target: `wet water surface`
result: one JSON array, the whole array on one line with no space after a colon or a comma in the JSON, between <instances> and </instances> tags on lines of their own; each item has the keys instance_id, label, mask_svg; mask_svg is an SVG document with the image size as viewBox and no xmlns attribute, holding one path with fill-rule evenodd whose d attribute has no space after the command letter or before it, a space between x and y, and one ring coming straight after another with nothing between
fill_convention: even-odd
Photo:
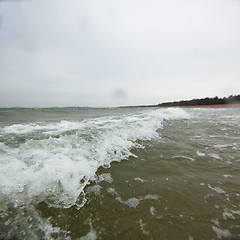
<instances>
[{"instance_id":1,"label":"wet water surface","mask_svg":"<svg viewBox=\"0 0 240 240\"><path fill-rule=\"evenodd\" d=\"M25 239L194 239L240 239L240 109L234 109L125 109L120 111L116 109L86 109L68 109L66 114L52 109L51 116L57 116L58 120L49 118L49 112L40 114L42 118L31 117L31 110L23 119L21 110L16 110L15 115L4 112L4 118L1 122L0 139L0 215L1 238L8 239L14 238Z\"/></svg>"}]
</instances>

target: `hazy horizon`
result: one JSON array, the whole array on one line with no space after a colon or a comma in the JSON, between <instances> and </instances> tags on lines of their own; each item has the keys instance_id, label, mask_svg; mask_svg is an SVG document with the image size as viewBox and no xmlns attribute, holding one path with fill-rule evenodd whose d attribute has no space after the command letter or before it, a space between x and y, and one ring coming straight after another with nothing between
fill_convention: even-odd
<instances>
[{"instance_id":1,"label":"hazy horizon","mask_svg":"<svg viewBox=\"0 0 240 240\"><path fill-rule=\"evenodd\" d=\"M162 102L154 104L150 104L134 105L127 105L111 106L113 107L109 106L100 107L94 106L76 106L78 105L72 106L59 106L41 107L33 107L35 106L29 107L14 106L10 107L0 107L0 109L20 109L43 109L60 108L116 108L133 107L147 107L156 106L160 104L167 103L172 103L182 101L192 101L196 99L196 98L192 99L182 99L178 101L173 100L171 101ZM231 96L237 96L235 95L228 95L230 96L225 96L222 98L217 97L219 96L209 97L205 97L211 99L215 97L219 98L220 99L227 98ZM235 102L231 104L239 104L239 102ZM199 98L200 100L205 98Z\"/></svg>"}]
</instances>

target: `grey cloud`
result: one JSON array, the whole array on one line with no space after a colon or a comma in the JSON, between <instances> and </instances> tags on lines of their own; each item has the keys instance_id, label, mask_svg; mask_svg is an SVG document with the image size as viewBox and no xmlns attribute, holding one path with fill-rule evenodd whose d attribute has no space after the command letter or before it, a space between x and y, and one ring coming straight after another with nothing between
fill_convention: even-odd
<instances>
[{"instance_id":1,"label":"grey cloud","mask_svg":"<svg viewBox=\"0 0 240 240\"><path fill-rule=\"evenodd\" d=\"M29 100L34 94L34 106L64 105L64 98L66 105L112 106L122 104L154 104L164 101L219 95L238 94L240 87L240 70L238 64L240 60L240 34L238 24L240 20L239 12L240 4L236 2L219 0L207 1L195 1L185 0L180 2L175 0L169 1L118 1L114 2L106 0L100 2L55 0L49 1L0 2L1 27L0 32L0 60L1 106L12 106L18 104L22 106L32 106Z\"/></svg>"}]
</instances>

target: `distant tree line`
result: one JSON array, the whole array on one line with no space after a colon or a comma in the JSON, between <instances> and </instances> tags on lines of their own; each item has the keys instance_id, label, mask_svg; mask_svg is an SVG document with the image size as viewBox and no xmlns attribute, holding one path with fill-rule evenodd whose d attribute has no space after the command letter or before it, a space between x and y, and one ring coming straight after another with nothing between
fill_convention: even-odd
<instances>
[{"instance_id":1,"label":"distant tree line","mask_svg":"<svg viewBox=\"0 0 240 240\"><path fill-rule=\"evenodd\" d=\"M220 98L216 97L210 98L208 97L200 99L184 100L181 101L167 102L156 105L159 106L188 106L205 105L214 105L225 104L229 104L240 103L240 95L231 95L228 97Z\"/></svg>"}]
</instances>

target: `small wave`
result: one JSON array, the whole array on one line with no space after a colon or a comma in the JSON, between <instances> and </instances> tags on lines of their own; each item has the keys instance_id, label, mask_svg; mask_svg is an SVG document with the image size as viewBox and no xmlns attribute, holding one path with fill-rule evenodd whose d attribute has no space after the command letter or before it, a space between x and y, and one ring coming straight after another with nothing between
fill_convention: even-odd
<instances>
[{"instance_id":1,"label":"small wave","mask_svg":"<svg viewBox=\"0 0 240 240\"><path fill-rule=\"evenodd\" d=\"M110 174L103 174L97 178L96 173L99 167L109 167L112 162L116 161L127 160L131 156L138 157L131 152L135 148L144 148L145 141L160 140L158 129L162 128L162 123L164 119L176 119L189 118L188 114L182 110L178 109L165 109L163 110L145 111L133 114L118 116L111 116L92 119L87 119L78 122L74 121L63 121L56 123L42 123L16 124L4 127L0 129L1 138L0 151L0 211L7 213L9 206L12 205L16 209L32 209L36 208L38 204L43 203L55 208L69 208L74 205L80 208L86 203L85 192L85 187L92 181L105 181L111 184L112 180ZM140 201L136 199L130 199L126 204L136 207ZM43 219L37 216L35 224L36 229L41 228L37 226L43 225ZM95 188L88 188L95 194L100 194L101 188L96 186ZM16 217L16 225L21 223L21 217ZM34 210L28 213L32 217ZM17 212L20 216L23 212ZM44 222L46 226L49 224Z\"/></svg>"},{"instance_id":2,"label":"small wave","mask_svg":"<svg viewBox=\"0 0 240 240\"><path fill-rule=\"evenodd\" d=\"M38 202L45 201L57 206L69 207L77 203L78 197L90 180L94 179L97 169L101 166L110 166L111 162L126 159L130 156L137 157L131 153L131 148L144 148L142 141L147 141L160 138L157 130L162 127L162 120L169 119L185 118L189 117L182 109L170 109L165 111L158 110L145 112L117 117L106 117L95 119L90 119L79 122L63 121L55 124L51 123L33 124L17 124L2 128L1 132L7 140L1 144L1 149L0 162L1 166L0 173L0 190L2 196L7 196L9 200L21 205L33 200ZM26 141L19 141L19 136L28 138ZM49 134L47 138L41 138L45 133ZM34 136L29 139L29 132ZM17 145L12 145L11 141L17 143ZM12 137L8 139L10 133Z\"/></svg>"}]
</instances>

